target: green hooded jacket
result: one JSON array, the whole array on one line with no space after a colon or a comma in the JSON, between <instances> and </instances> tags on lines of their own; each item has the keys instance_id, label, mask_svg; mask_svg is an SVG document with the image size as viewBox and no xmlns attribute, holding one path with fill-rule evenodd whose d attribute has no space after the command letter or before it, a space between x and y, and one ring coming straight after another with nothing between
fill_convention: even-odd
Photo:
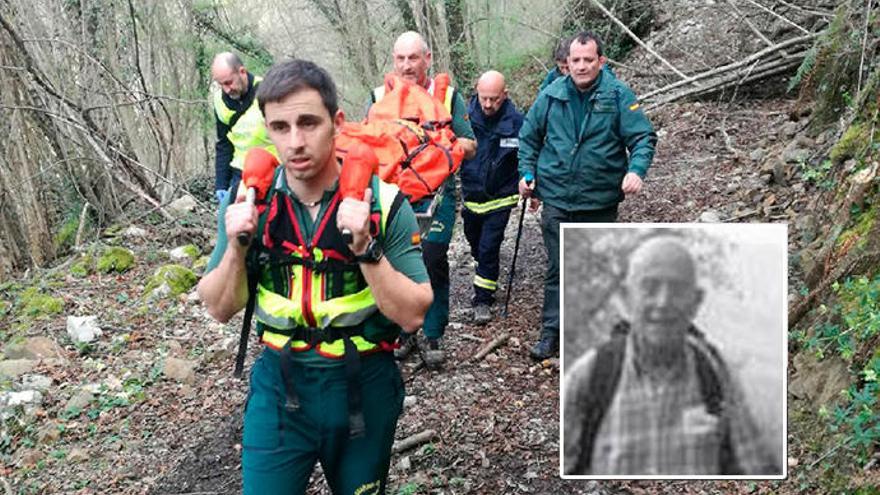
<instances>
[{"instance_id":1,"label":"green hooded jacket","mask_svg":"<svg viewBox=\"0 0 880 495\"><path fill-rule=\"evenodd\" d=\"M641 109L633 92L610 72L602 70L594 84L585 92L579 93L570 76L559 77L541 93L529 111L520 132L519 171L521 177L531 174L536 180L536 195L547 204L566 211L582 211L608 208L625 199L620 187L627 172L633 172L644 178L653 159L657 137L650 122Z\"/></svg>"}]
</instances>

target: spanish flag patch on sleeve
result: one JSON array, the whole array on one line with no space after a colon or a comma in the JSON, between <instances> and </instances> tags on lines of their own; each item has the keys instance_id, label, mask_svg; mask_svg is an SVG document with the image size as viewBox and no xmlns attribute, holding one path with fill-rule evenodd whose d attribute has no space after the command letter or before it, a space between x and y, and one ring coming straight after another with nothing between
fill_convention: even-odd
<instances>
[{"instance_id":1,"label":"spanish flag patch on sleeve","mask_svg":"<svg viewBox=\"0 0 880 495\"><path fill-rule=\"evenodd\" d=\"M638 103L634 103L628 107L630 111L634 111L638 109L640 106L640 104Z\"/></svg>"},{"instance_id":2,"label":"spanish flag patch on sleeve","mask_svg":"<svg viewBox=\"0 0 880 495\"><path fill-rule=\"evenodd\" d=\"M421 241L421 237L419 232L416 232L411 235L411 244L414 245L419 245Z\"/></svg>"}]
</instances>

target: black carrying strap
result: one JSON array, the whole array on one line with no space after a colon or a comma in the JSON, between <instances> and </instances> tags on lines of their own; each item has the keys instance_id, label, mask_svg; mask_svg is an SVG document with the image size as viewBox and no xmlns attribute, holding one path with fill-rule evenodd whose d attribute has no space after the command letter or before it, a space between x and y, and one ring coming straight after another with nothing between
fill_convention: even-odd
<instances>
[{"instance_id":1,"label":"black carrying strap","mask_svg":"<svg viewBox=\"0 0 880 495\"><path fill-rule=\"evenodd\" d=\"M259 277L258 271L251 266L253 261L251 254L246 261L248 294L248 298L245 309L239 343L233 375L236 378L241 378L243 373L243 369L246 353L256 300L256 289Z\"/></svg>"},{"instance_id":2,"label":"black carrying strap","mask_svg":"<svg viewBox=\"0 0 880 495\"><path fill-rule=\"evenodd\" d=\"M361 367L360 354L351 338L351 332L343 331L344 335L338 335L339 329L332 329L332 333L335 337L342 338L344 347L344 362L346 378L349 432L350 438L359 438L365 436L365 421L363 413L361 385L360 380ZM324 335L325 331L317 329L310 329L310 331L295 332L286 342L280 352L280 367L285 393L285 409L289 412L296 412L300 406L299 398L294 386L294 382L292 370L292 351L290 346L292 341L307 338L313 347L324 340L318 335ZM310 337L305 337L307 332Z\"/></svg>"},{"instance_id":3,"label":"black carrying strap","mask_svg":"<svg viewBox=\"0 0 880 495\"><path fill-rule=\"evenodd\" d=\"M285 343L280 352L280 367L285 390L285 409L289 412L294 412L298 410L300 406L299 399L295 389L292 373L292 354L290 346L294 337L290 337Z\"/></svg>"},{"instance_id":4,"label":"black carrying strap","mask_svg":"<svg viewBox=\"0 0 880 495\"><path fill-rule=\"evenodd\" d=\"M360 355L354 343L347 335L343 340L344 346L344 359L346 371L348 408L349 432L349 438L358 438L365 436L365 421L363 413L361 386L360 380L361 368Z\"/></svg>"},{"instance_id":5,"label":"black carrying strap","mask_svg":"<svg viewBox=\"0 0 880 495\"><path fill-rule=\"evenodd\" d=\"M613 329L610 340L599 347L587 387L583 406L585 413L580 445L582 449L574 471L566 474L590 474L595 438L616 391L621 376L629 324L621 321ZM708 413L722 418L723 434L719 455L720 475L741 474L741 470L735 456L730 435L730 430L723 413L723 384L705 351L698 346L692 345L694 352L701 396ZM716 362L723 367L723 362L718 353L706 340L704 335L692 326L688 332L697 339L701 341Z\"/></svg>"},{"instance_id":6,"label":"black carrying strap","mask_svg":"<svg viewBox=\"0 0 880 495\"><path fill-rule=\"evenodd\" d=\"M719 463L722 475L735 475L744 474L736 458L732 443L728 419L724 414L723 393L723 384L721 379L715 371L709 358L698 346L693 345L701 394L708 413L719 417L722 421L723 431L719 454ZM708 352L719 365L723 367L723 362L715 349L711 347L699 331L691 326L691 334L697 336L705 345ZM720 373L727 374L726 369L720 369Z\"/></svg>"},{"instance_id":7,"label":"black carrying strap","mask_svg":"<svg viewBox=\"0 0 880 495\"><path fill-rule=\"evenodd\" d=\"M602 423L605 414L612 400L620 378L628 329L628 324L621 322L616 325L612 331L610 340L598 348L596 357L587 387L583 407L585 413L580 442L581 450L574 472L567 474L588 474L591 467L594 440Z\"/></svg>"}]
</instances>

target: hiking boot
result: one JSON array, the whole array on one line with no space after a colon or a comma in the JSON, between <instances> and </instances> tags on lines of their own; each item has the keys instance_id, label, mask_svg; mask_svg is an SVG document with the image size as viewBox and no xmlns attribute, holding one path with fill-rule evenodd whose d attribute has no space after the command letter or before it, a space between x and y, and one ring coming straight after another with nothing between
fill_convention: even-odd
<instances>
[{"instance_id":1,"label":"hiking boot","mask_svg":"<svg viewBox=\"0 0 880 495\"><path fill-rule=\"evenodd\" d=\"M492 320L492 314L490 306L483 304L477 304L473 309L473 313L474 323L478 325L484 325L488 323Z\"/></svg>"},{"instance_id":2,"label":"hiking boot","mask_svg":"<svg viewBox=\"0 0 880 495\"><path fill-rule=\"evenodd\" d=\"M542 361L550 358L558 353L559 347L558 337L554 336L544 335L532 348L530 351L530 357L537 361Z\"/></svg>"},{"instance_id":3,"label":"hiking boot","mask_svg":"<svg viewBox=\"0 0 880 495\"><path fill-rule=\"evenodd\" d=\"M436 369L440 368L445 360L445 354L441 347L441 343L439 338L426 338L426 344L421 351L422 359L426 367L430 369Z\"/></svg>"},{"instance_id":4,"label":"hiking boot","mask_svg":"<svg viewBox=\"0 0 880 495\"><path fill-rule=\"evenodd\" d=\"M399 347L393 350L395 359L400 360L406 359L417 347L417 340L414 335L402 333L399 337Z\"/></svg>"}]
</instances>

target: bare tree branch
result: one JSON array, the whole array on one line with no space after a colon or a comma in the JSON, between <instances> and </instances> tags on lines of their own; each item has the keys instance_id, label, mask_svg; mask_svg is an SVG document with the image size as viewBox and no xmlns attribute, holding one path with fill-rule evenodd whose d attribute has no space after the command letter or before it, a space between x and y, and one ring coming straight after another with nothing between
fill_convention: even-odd
<instances>
[{"instance_id":1,"label":"bare tree branch","mask_svg":"<svg viewBox=\"0 0 880 495\"><path fill-rule=\"evenodd\" d=\"M597 0L590 0L598 8L610 19L616 24L632 39L641 47L658 60L669 68L680 77L685 80L689 78L669 62L649 47L623 23L616 17L603 5Z\"/></svg>"}]
</instances>

